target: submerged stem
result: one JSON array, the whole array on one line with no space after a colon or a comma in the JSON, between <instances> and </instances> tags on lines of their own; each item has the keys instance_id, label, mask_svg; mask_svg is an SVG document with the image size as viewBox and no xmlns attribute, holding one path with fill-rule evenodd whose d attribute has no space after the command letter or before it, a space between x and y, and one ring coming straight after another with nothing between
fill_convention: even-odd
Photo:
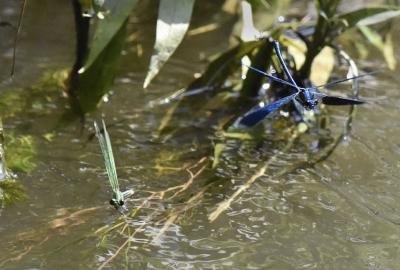
<instances>
[{"instance_id":1,"label":"submerged stem","mask_svg":"<svg viewBox=\"0 0 400 270\"><path fill-rule=\"evenodd\" d=\"M12 79L13 75L14 77L16 60L17 47L19 35L21 28L23 20L23 18L26 6L26 0L23 0L21 6L20 14L19 15L18 24L16 28L15 38L14 39L13 50L12 63L10 75Z\"/></svg>"},{"instance_id":2,"label":"submerged stem","mask_svg":"<svg viewBox=\"0 0 400 270\"><path fill-rule=\"evenodd\" d=\"M307 43L307 51L304 64L300 69L299 72L300 79L305 79L310 77L311 70L312 64L315 58L321 51L331 40L333 38L331 31L332 25L330 20L336 13L337 8L341 0L326 0L324 1L316 1L317 9L318 13L318 17L313 36L311 37L311 41Z\"/></svg>"}]
</instances>

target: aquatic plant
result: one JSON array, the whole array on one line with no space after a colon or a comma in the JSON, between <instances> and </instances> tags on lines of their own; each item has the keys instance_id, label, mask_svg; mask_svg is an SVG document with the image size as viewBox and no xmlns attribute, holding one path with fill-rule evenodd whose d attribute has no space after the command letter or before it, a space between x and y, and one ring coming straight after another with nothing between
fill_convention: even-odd
<instances>
[{"instance_id":1,"label":"aquatic plant","mask_svg":"<svg viewBox=\"0 0 400 270\"><path fill-rule=\"evenodd\" d=\"M21 200L25 199L25 192L22 186L19 182L12 178L12 176L6 163L4 144L4 132L3 127L2 120L0 117L0 204L1 208L8 204L14 203ZM16 155L16 159L12 165L18 164L18 160L20 160L20 156ZM25 169L29 170L33 166L26 166ZM27 153L29 158L32 153ZM14 170L17 167L13 166ZM10 150L16 150L18 148ZM22 166L16 166L21 167Z\"/></svg>"},{"instance_id":2,"label":"aquatic plant","mask_svg":"<svg viewBox=\"0 0 400 270\"><path fill-rule=\"evenodd\" d=\"M7 178L0 180L0 208L2 208L7 205L15 203L23 200L26 198L25 191L21 183L14 179L7 177Z\"/></svg>"}]
</instances>

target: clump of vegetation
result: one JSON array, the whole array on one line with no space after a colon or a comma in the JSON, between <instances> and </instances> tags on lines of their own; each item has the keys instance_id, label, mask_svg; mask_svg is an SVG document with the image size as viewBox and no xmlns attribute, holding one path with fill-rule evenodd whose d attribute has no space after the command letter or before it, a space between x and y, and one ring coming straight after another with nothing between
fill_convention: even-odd
<instances>
[{"instance_id":1,"label":"clump of vegetation","mask_svg":"<svg viewBox=\"0 0 400 270\"><path fill-rule=\"evenodd\" d=\"M0 180L0 205L1 207L24 200L26 198L25 193L25 191L21 183L20 183L14 179L8 178Z\"/></svg>"},{"instance_id":2,"label":"clump of vegetation","mask_svg":"<svg viewBox=\"0 0 400 270\"><path fill-rule=\"evenodd\" d=\"M14 203L23 200L25 197L25 193L23 188L21 184L11 177L9 170L11 168L18 169L18 166L13 166L16 164L21 164L18 162L18 158L14 161L10 162L11 166L6 162L4 146L4 139L3 128L1 118L0 120L0 204L2 207L8 204ZM24 169L31 169L33 166L29 166ZM28 153L28 157L29 155L32 153Z\"/></svg>"},{"instance_id":3,"label":"clump of vegetation","mask_svg":"<svg viewBox=\"0 0 400 270\"><path fill-rule=\"evenodd\" d=\"M7 160L7 167L15 172L22 172L27 173L31 171L36 167L36 163L35 159L37 150L36 149L36 144L32 136L28 135L22 136L16 136L11 133L7 133L5 138L6 142L5 152L5 156Z\"/></svg>"}]
</instances>

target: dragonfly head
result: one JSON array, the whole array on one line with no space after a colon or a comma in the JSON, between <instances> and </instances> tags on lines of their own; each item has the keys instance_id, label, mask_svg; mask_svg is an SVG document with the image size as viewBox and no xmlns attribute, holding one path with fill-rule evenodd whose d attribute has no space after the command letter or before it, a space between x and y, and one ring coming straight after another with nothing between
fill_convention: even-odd
<instances>
[{"instance_id":1,"label":"dragonfly head","mask_svg":"<svg viewBox=\"0 0 400 270\"><path fill-rule=\"evenodd\" d=\"M122 200L117 201L116 199L112 199L108 202L113 206L117 209L117 210L124 205L124 201Z\"/></svg>"},{"instance_id":2,"label":"dragonfly head","mask_svg":"<svg viewBox=\"0 0 400 270\"><path fill-rule=\"evenodd\" d=\"M310 99L312 100L308 100L302 105L304 106L306 110L312 110L318 105L319 101L318 99Z\"/></svg>"},{"instance_id":3,"label":"dragonfly head","mask_svg":"<svg viewBox=\"0 0 400 270\"><path fill-rule=\"evenodd\" d=\"M312 110L318 105L319 101L312 92L307 89L305 89L299 94L299 98L302 105L306 110Z\"/></svg>"}]
</instances>

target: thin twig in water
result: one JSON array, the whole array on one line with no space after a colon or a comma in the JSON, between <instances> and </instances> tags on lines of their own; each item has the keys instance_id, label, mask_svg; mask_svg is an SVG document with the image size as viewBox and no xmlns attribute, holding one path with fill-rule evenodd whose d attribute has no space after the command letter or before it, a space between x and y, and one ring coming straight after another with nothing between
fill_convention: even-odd
<instances>
[{"instance_id":1,"label":"thin twig in water","mask_svg":"<svg viewBox=\"0 0 400 270\"><path fill-rule=\"evenodd\" d=\"M53 237L66 232L66 230L84 223L83 218L88 218L88 214L92 213L103 208L101 207L89 207L91 208L82 209L72 213L65 217L55 219L49 222L48 223L48 230L45 230L46 236L38 243L30 245L24 250L16 256L12 258L10 258L0 261L0 267L11 261L16 261L20 260L34 249L36 249L45 243ZM23 233L19 235L25 235L24 239L25 238L29 239L30 243L32 240L32 233ZM68 245L63 245L61 248L67 246ZM37 235L37 231L35 231L35 236ZM58 251L60 248L57 248Z\"/></svg>"},{"instance_id":2,"label":"thin twig in water","mask_svg":"<svg viewBox=\"0 0 400 270\"><path fill-rule=\"evenodd\" d=\"M26 0L22 0L21 9L15 35L14 39L13 50L13 54L11 70L10 76L13 77L15 71L16 55L17 46L18 40L19 35L23 19L23 17L26 5Z\"/></svg>"},{"instance_id":3,"label":"thin twig in water","mask_svg":"<svg viewBox=\"0 0 400 270\"><path fill-rule=\"evenodd\" d=\"M105 261L103 263L98 269L99 270L103 269L103 268L113 260L130 241L130 240L129 236L124 243L120 246L114 254Z\"/></svg>"},{"instance_id":4,"label":"thin twig in water","mask_svg":"<svg viewBox=\"0 0 400 270\"><path fill-rule=\"evenodd\" d=\"M209 184L204 187L186 202L184 207L181 209L176 210L167 216L166 220L163 226L157 235L153 238L152 242L157 242L159 239L168 229L179 217L180 214L185 212L196 206L200 201L199 200L203 197L204 193L211 185L212 184ZM163 220L159 220L160 223Z\"/></svg>"},{"instance_id":5,"label":"thin twig in water","mask_svg":"<svg viewBox=\"0 0 400 270\"><path fill-rule=\"evenodd\" d=\"M194 174L188 169L187 170L190 176L189 180L184 184L182 185L180 190L179 190L170 197L169 199L171 199L175 197L184 191L187 190L194 181L196 177L197 177L206 169L207 165L205 165L201 168Z\"/></svg>"},{"instance_id":6,"label":"thin twig in water","mask_svg":"<svg viewBox=\"0 0 400 270\"><path fill-rule=\"evenodd\" d=\"M14 261L18 261L20 260L33 249L36 247L41 245L50 239L50 238L51 237L47 236L37 245L32 245L27 247L26 250L14 257L10 258L7 259L1 262L0 261L0 266L2 266L9 262Z\"/></svg>"},{"instance_id":7,"label":"thin twig in water","mask_svg":"<svg viewBox=\"0 0 400 270\"><path fill-rule=\"evenodd\" d=\"M162 228L153 240L152 242L157 242L159 239L168 229L175 221L178 217L178 214L176 213L169 215L168 219L167 219Z\"/></svg>"},{"instance_id":8,"label":"thin twig in water","mask_svg":"<svg viewBox=\"0 0 400 270\"><path fill-rule=\"evenodd\" d=\"M264 175L267 169L270 165L272 163L278 158L280 154L287 152L293 145L294 141L298 138L299 134L301 134L297 129L290 139L288 143L283 150L279 152L275 155L270 158L256 173L251 176L251 178L246 181L244 185L243 185L231 196L219 204L217 208L208 216L210 222L214 221L218 218L221 213L228 209L234 200L242 193L249 188L250 188L253 183L258 179Z\"/></svg>"},{"instance_id":9,"label":"thin twig in water","mask_svg":"<svg viewBox=\"0 0 400 270\"><path fill-rule=\"evenodd\" d=\"M154 211L148 216L146 222L143 222L138 228L134 230L132 234L129 235L122 245L118 248L114 254L105 261L103 263L98 269L99 270L103 269L103 268L118 256L118 255L122 250L132 239L135 234L140 231L150 222L157 212L158 211ZM125 221L126 223L126 220Z\"/></svg>"}]
</instances>

